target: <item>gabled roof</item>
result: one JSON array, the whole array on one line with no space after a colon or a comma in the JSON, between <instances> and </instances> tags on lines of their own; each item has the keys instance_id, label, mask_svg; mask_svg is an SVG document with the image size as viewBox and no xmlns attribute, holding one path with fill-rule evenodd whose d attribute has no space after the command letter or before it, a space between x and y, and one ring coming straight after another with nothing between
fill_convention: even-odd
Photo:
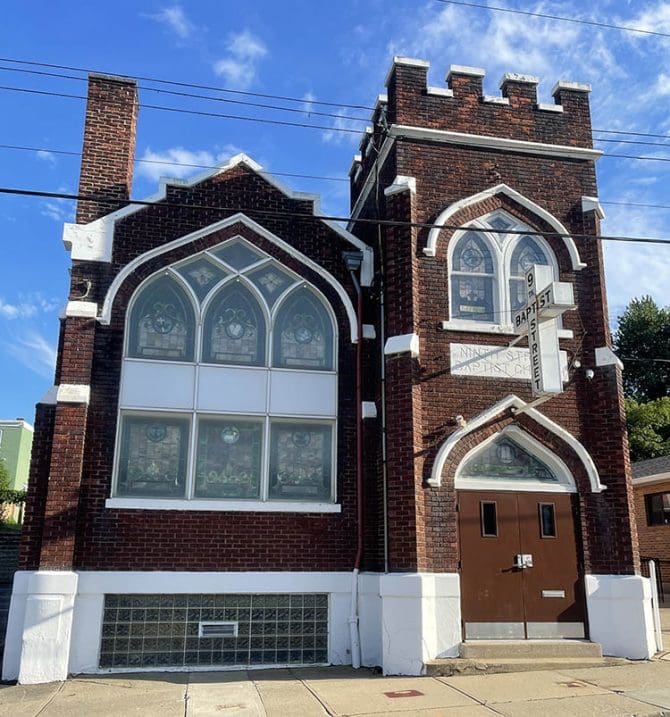
<instances>
[{"instance_id":1,"label":"gabled roof","mask_svg":"<svg viewBox=\"0 0 670 717\"><path fill-rule=\"evenodd\" d=\"M631 465L633 478L644 478L659 475L668 474L668 479L670 479L670 455L667 455L635 462Z\"/></svg>"},{"instance_id":2,"label":"gabled roof","mask_svg":"<svg viewBox=\"0 0 670 717\"><path fill-rule=\"evenodd\" d=\"M144 209L148 203L158 203L166 199L168 187L192 187L241 165L258 174L266 181L289 198L295 200L312 202L314 216L320 215L320 194L300 192L292 190L269 173L259 164L244 153L240 153L218 167L198 174L189 179L160 177L158 191L144 200L142 204L130 204L87 224L77 224L65 223L63 233L63 242L71 254L72 259L105 262L111 262L115 222ZM373 270L373 250L335 221L323 219L322 222L363 253L363 263L361 271L361 283L365 286L371 285Z\"/></svg>"}]
</instances>

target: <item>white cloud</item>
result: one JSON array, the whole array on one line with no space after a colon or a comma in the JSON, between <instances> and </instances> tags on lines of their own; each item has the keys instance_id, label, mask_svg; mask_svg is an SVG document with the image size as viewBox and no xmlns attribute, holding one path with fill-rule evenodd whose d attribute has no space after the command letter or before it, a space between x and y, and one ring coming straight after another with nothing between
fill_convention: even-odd
<instances>
[{"instance_id":1,"label":"white cloud","mask_svg":"<svg viewBox=\"0 0 670 717\"><path fill-rule=\"evenodd\" d=\"M190 38L194 31L194 26L188 18L181 7L177 4L160 9L158 13L145 16L159 23L164 25L182 40Z\"/></svg>"},{"instance_id":2,"label":"white cloud","mask_svg":"<svg viewBox=\"0 0 670 717\"><path fill-rule=\"evenodd\" d=\"M339 115L333 120L333 129L322 132L322 140L324 143L338 145L345 143L350 143L355 145L360 142L362 134L360 121L347 118L345 109L341 109L335 114Z\"/></svg>"},{"instance_id":3,"label":"white cloud","mask_svg":"<svg viewBox=\"0 0 670 717\"><path fill-rule=\"evenodd\" d=\"M50 344L41 334L31 329L14 340L8 340L5 347L7 352L26 367L35 373L46 378L52 378L54 373L57 352L55 347Z\"/></svg>"},{"instance_id":4,"label":"white cloud","mask_svg":"<svg viewBox=\"0 0 670 717\"><path fill-rule=\"evenodd\" d=\"M670 2L663 1L658 3L655 7L650 7L643 10L638 15L631 18L617 20L617 23L625 26L655 32L670 33ZM637 33L629 33L632 37L644 39L645 35Z\"/></svg>"},{"instance_id":5,"label":"white cloud","mask_svg":"<svg viewBox=\"0 0 670 717\"><path fill-rule=\"evenodd\" d=\"M54 167L57 163L57 159L55 154L50 151L46 150L36 150L36 157L40 160Z\"/></svg>"},{"instance_id":6,"label":"white cloud","mask_svg":"<svg viewBox=\"0 0 670 717\"><path fill-rule=\"evenodd\" d=\"M655 83L652 88L651 93L657 97L661 97L670 95L670 75L663 73L661 73L657 78Z\"/></svg>"},{"instance_id":7,"label":"white cloud","mask_svg":"<svg viewBox=\"0 0 670 717\"><path fill-rule=\"evenodd\" d=\"M29 318L33 317L41 313L50 313L58 307L58 303L52 299L46 299L40 293L35 293L24 296L19 296L18 301L11 303L6 301L0 296L0 318L8 320L13 320Z\"/></svg>"},{"instance_id":8,"label":"white cloud","mask_svg":"<svg viewBox=\"0 0 670 717\"><path fill-rule=\"evenodd\" d=\"M68 221L72 221L73 217L73 210L68 200L60 199L50 199L42 201L40 212L42 215L47 217L60 224Z\"/></svg>"},{"instance_id":9,"label":"white cloud","mask_svg":"<svg viewBox=\"0 0 670 717\"><path fill-rule=\"evenodd\" d=\"M302 108L307 114L311 113L314 109L314 102L316 98L314 94L310 91L303 96L304 103Z\"/></svg>"},{"instance_id":10,"label":"white cloud","mask_svg":"<svg viewBox=\"0 0 670 717\"><path fill-rule=\"evenodd\" d=\"M215 62L213 66L214 71L217 75L221 76L226 84L241 89L245 89L251 86L256 78L258 62L268 54L267 48L260 39L247 30L231 35L226 47L228 55Z\"/></svg>"},{"instance_id":11,"label":"white cloud","mask_svg":"<svg viewBox=\"0 0 670 717\"><path fill-rule=\"evenodd\" d=\"M183 147L175 147L156 152L147 146L142 156L136 163L135 172L136 176L155 181L164 176L179 178L191 176L221 165L232 156L243 151L231 143L218 150L214 151L204 150L190 150Z\"/></svg>"}]
</instances>

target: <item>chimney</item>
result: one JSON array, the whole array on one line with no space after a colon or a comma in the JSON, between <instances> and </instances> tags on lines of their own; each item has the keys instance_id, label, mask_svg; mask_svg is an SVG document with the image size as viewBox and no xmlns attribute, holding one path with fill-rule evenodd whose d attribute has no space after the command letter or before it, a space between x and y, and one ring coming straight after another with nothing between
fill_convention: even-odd
<instances>
[{"instance_id":1,"label":"chimney","mask_svg":"<svg viewBox=\"0 0 670 717\"><path fill-rule=\"evenodd\" d=\"M91 73L89 80L79 187L79 194L94 195L99 198L94 201L78 201L76 220L79 224L91 222L125 205L130 196L135 147L138 107L137 84L133 79Z\"/></svg>"}]
</instances>

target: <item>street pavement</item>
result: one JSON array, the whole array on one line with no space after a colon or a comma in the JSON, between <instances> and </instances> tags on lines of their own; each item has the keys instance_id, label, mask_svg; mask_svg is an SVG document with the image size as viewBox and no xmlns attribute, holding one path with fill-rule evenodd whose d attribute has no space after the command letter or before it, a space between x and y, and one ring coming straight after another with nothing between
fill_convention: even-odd
<instances>
[{"instance_id":1,"label":"street pavement","mask_svg":"<svg viewBox=\"0 0 670 717\"><path fill-rule=\"evenodd\" d=\"M45 685L0 685L0 717L106 717L120 715L175 717L276 717L359 716L482 717L494 715L509 717L545 716L556 717L633 717L670 716L670 658L619 666L551 671L448 677L384 677L371 670L342 667L215 672L118 674L74 677L64 682Z\"/></svg>"}]
</instances>

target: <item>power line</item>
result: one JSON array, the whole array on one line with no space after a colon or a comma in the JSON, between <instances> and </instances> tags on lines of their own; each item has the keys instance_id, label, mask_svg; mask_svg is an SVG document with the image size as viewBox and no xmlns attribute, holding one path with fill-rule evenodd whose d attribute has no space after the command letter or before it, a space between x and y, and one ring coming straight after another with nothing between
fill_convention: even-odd
<instances>
[{"instance_id":1,"label":"power line","mask_svg":"<svg viewBox=\"0 0 670 717\"><path fill-rule=\"evenodd\" d=\"M461 0L436 0L439 2L446 4L463 6L520 15L560 21L603 28L637 33L667 38L670 38L670 34L667 33L597 21L592 21L548 14L521 10L497 6L493 6L480 3L468 2Z\"/></svg>"},{"instance_id":2,"label":"power line","mask_svg":"<svg viewBox=\"0 0 670 717\"><path fill-rule=\"evenodd\" d=\"M297 98L289 96L244 91L228 88L145 76L123 74L116 72L103 71L98 69L86 68L42 62L0 57L0 62L41 67L94 74L105 74L138 81L146 81L158 84L163 84L232 94L293 102L304 104L307 100L303 98ZM320 100L309 100L312 104L335 107L342 107L372 111L374 107L363 105Z\"/></svg>"},{"instance_id":3,"label":"power line","mask_svg":"<svg viewBox=\"0 0 670 717\"><path fill-rule=\"evenodd\" d=\"M169 201L157 201L128 199L122 205L155 206L179 209L233 212L262 215L282 219L306 219L312 221L347 222L352 221L351 217L320 215L310 213L235 206L231 207L212 205L202 205ZM629 237L610 235L600 235L554 232L544 232L536 230L521 230L497 229L490 227L485 231L492 233L606 241L670 245L670 240L647 237ZM78 194L6 187L0 187L0 194L37 197L78 201L89 201L114 204L119 203L117 199L96 195ZM426 222L410 222L398 220L386 219L356 218L353 222L357 224L368 224L385 226L428 229L437 228L455 231L473 229L467 226L444 224L440 225Z\"/></svg>"},{"instance_id":4,"label":"power line","mask_svg":"<svg viewBox=\"0 0 670 717\"><path fill-rule=\"evenodd\" d=\"M602 132L610 134L626 135L633 136L638 136L654 138L660 138L670 140L670 135L666 134L661 134L647 133L627 131L617 130L613 130L598 128L593 128L593 132Z\"/></svg>"}]
</instances>

